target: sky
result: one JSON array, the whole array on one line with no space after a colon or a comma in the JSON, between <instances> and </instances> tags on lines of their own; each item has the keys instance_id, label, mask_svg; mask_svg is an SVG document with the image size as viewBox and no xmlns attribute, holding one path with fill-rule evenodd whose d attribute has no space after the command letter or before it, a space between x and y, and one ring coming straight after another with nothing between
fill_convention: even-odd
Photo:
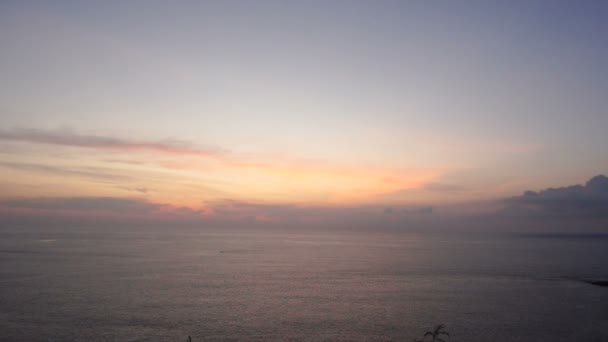
<instances>
[{"instance_id":1,"label":"sky","mask_svg":"<svg viewBox=\"0 0 608 342\"><path fill-rule=\"evenodd\" d=\"M437 213L440 206L463 212L503 211L530 200L521 194L530 189L546 197L542 189L584 184L594 176L608 173L608 65L608 2L602 1L103 1L1 1L0 14L0 213L59 213L63 215L136 215L187 213L195 218L250 217L262 221L293 216L304 218L356 208L382 208L382 212ZM598 192L578 189L576 195L597 197Z\"/></svg>"}]
</instances>

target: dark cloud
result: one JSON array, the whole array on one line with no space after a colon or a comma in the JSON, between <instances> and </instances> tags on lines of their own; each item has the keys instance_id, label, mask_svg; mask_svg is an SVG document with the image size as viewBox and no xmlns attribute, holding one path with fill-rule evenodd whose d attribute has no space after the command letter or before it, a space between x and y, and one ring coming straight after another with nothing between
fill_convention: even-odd
<instances>
[{"instance_id":1,"label":"dark cloud","mask_svg":"<svg viewBox=\"0 0 608 342\"><path fill-rule=\"evenodd\" d=\"M419 213L429 214L433 213L433 207L423 207L418 210Z\"/></svg>"},{"instance_id":2,"label":"dark cloud","mask_svg":"<svg viewBox=\"0 0 608 342\"><path fill-rule=\"evenodd\" d=\"M508 205L500 212L503 214L525 216L547 216L581 218L608 218L608 178L602 175L598 175L589 180L585 185L575 185L564 187L546 189L538 192L532 191L526 191L523 195L510 198L503 201Z\"/></svg>"},{"instance_id":3,"label":"dark cloud","mask_svg":"<svg viewBox=\"0 0 608 342\"><path fill-rule=\"evenodd\" d=\"M102 197L40 197L38 198L17 198L0 200L0 227L19 227L23 228L50 227L72 228L81 227L95 227L103 230L130 227L197 227L210 224L218 227L222 222L208 221L203 212L192 209L151 202L144 199L132 198Z\"/></svg>"},{"instance_id":4,"label":"dark cloud","mask_svg":"<svg viewBox=\"0 0 608 342\"><path fill-rule=\"evenodd\" d=\"M139 214L144 214L154 212L160 210L163 206L159 204L153 203L140 199L127 198L105 197L41 197L37 198L8 199L0 201L0 205L9 208L56 211L75 211L79 212L96 211L104 211L116 213Z\"/></svg>"},{"instance_id":5,"label":"dark cloud","mask_svg":"<svg viewBox=\"0 0 608 342\"><path fill-rule=\"evenodd\" d=\"M429 206L421 206L423 207L417 206L412 206L408 207L405 207L401 209L404 213L413 214L417 214L415 213L422 214L429 214L433 213L433 207Z\"/></svg>"},{"instance_id":6,"label":"dark cloud","mask_svg":"<svg viewBox=\"0 0 608 342\"><path fill-rule=\"evenodd\" d=\"M212 157L218 157L222 155L221 151L213 149L206 149L195 147L184 141L173 140L153 141L138 141L106 136L77 134L67 130L43 130L27 128L19 128L21 129L4 130L0 129L0 140L26 142L33 143L100 149L124 151L148 151L171 154L194 155Z\"/></svg>"}]
</instances>

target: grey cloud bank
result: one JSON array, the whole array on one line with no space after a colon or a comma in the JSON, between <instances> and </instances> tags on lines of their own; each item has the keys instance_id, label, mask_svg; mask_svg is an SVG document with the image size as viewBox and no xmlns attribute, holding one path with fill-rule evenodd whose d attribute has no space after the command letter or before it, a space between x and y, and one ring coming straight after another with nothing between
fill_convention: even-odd
<instances>
[{"instance_id":1,"label":"grey cloud bank","mask_svg":"<svg viewBox=\"0 0 608 342\"><path fill-rule=\"evenodd\" d=\"M563 187L546 189L537 192L533 191L526 191L523 195L510 198L505 200L506 206L501 212L505 214L531 216L540 216L589 219L600 218L608 218L608 177L603 175L599 175L592 178L583 185L574 185Z\"/></svg>"}]
</instances>

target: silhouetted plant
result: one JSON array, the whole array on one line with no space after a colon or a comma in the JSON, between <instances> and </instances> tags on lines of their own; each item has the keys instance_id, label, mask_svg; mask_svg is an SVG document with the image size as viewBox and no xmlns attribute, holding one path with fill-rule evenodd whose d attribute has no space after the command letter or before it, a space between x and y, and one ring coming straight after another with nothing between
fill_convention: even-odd
<instances>
[{"instance_id":1,"label":"silhouetted plant","mask_svg":"<svg viewBox=\"0 0 608 342\"><path fill-rule=\"evenodd\" d=\"M431 342L446 342L445 340L441 338L441 336L445 336L450 337L449 333L445 330L445 325L441 324L435 327L432 331L430 330L425 333L422 340L415 339L414 341L416 342L420 342L425 341L427 336L431 336Z\"/></svg>"}]
</instances>

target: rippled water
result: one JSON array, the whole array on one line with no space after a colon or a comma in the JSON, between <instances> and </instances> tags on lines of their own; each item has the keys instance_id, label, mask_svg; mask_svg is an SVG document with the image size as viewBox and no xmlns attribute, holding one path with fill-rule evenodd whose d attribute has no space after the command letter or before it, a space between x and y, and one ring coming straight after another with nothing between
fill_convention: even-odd
<instances>
[{"instance_id":1,"label":"rippled water","mask_svg":"<svg viewBox=\"0 0 608 342\"><path fill-rule=\"evenodd\" d=\"M608 289L589 285L577 279L608 278L608 239L602 237L496 236L361 232L308 232L245 230L208 231L168 229L164 231L139 229L108 231L77 229L28 231L4 228L0 233L0 338L5 341L184 341L189 334L194 340L305 341L411 341L436 324L444 322L454 341L608 341Z\"/></svg>"}]
</instances>

